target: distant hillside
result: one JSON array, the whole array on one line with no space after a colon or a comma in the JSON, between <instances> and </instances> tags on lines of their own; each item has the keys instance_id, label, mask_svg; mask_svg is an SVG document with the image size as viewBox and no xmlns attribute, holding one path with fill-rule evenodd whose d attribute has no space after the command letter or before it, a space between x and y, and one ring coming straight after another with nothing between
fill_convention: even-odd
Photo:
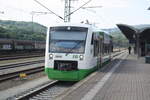
<instances>
[{"instance_id":1,"label":"distant hillside","mask_svg":"<svg viewBox=\"0 0 150 100\"><path fill-rule=\"evenodd\" d=\"M121 43L119 44L125 44L123 43L127 44L128 42L127 38L126 38L122 32L121 32L119 28L113 28L109 29L102 29L110 33L110 35L114 38L113 41L117 44ZM150 27L150 24L143 24L139 25L129 25L132 26L137 29L141 29L145 28Z\"/></svg>"},{"instance_id":2,"label":"distant hillside","mask_svg":"<svg viewBox=\"0 0 150 100\"><path fill-rule=\"evenodd\" d=\"M46 34L46 30L48 29L44 26L37 23L28 22L18 21L12 21L6 20L8 21L2 20L0 20L0 38L6 38L26 40L45 40Z\"/></svg>"},{"instance_id":3,"label":"distant hillside","mask_svg":"<svg viewBox=\"0 0 150 100\"><path fill-rule=\"evenodd\" d=\"M117 28L113 28L109 29L102 29L108 32L109 34L115 38L122 39L126 39L126 38L122 32Z\"/></svg>"},{"instance_id":4,"label":"distant hillside","mask_svg":"<svg viewBox=\"0 0 150 100\"><path fill-rule=\"evenodd\" d=\"M138 28L138 29L150 27L150 24L142 24L140 25L135 25L132 27Z\"/></svg>"},{"instance_id":5,"label":"distant hillside","mask_svg":"<svg viewBox=\"0 0 150 100\"><path fill-rule=\"evenodd\" d=\"M113 38L113 42L117 45L122 45L123 46L128 44L128 40L127 39L121 31L117 28L113 28L109 29L102 29L108 32Z\"/></svg>"},{"instance_id":6,"label":"distant hillside","mask_svg":"<svg viewBox=\"0 0 150 100\"><path fill-rule=\"evenodd\" d=\"M108 29L106 30L110 32L110 36L111 35L116 38L121 40L125 40L126 38L122 32L121 32L119 28L111 28L113 29ZM150 27L150 25L148 24L143 24L139 25L129 25L132 26L137 29L140 29Z\"/></svg>"},{"instance_id":7,"label":"distant hillside","mask_svg":"<svg viewBox=\"0 0 150 100\"><path fill-rule=\"evenodd\" d=\"M113 28L109 29L102 29L106 31L107 31L111 34L115 36L116 35L122 35L124 37L123 33L121 32L119 28ZM140 29L149 27L150 29L150 24L142 24L138 25L128 25L131 26L137 29Z\"/></svg>"}]
</instances>

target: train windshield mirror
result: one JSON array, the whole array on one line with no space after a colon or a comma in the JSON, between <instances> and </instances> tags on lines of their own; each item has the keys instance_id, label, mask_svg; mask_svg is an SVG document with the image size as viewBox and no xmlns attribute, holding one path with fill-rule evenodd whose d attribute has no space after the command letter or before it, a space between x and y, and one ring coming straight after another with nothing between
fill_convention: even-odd
<instances>
[{"instance_id":1,"label":"train windshield mirror","mask_svg":"<svg viewBox=\"0 0 150 100\"><path fill-rule=\"evenodd\" d=\"M87 28L83 28L82 30L81 26L78 30L78 27L70 27L69 31L67 28L68 27L62 28L62 27L60 28L54 28L53 30L53 27L50 31L50 52L63 53L84 53L85 44L87 33Z\"/></svg>"}]
</instances>

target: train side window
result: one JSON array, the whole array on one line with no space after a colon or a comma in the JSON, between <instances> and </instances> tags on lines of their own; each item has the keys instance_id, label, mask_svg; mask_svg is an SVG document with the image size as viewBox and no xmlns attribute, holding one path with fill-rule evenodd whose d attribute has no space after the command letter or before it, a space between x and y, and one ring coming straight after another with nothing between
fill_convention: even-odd
<instances>
[{"instance_id":1,"label":"train side window","mask_svg":"<svg viewBox=\"0 0 150 100\"><path fill-rule=\"evenodd\" d=\"M94 39L94 58L96 55L96 41Z\"/></svg>"},{"instance_id":2,"label":"train side window","mask_svg":"<svg viewBox=\"0 0 150 100\"><path fill-rule=\"evenodd\" d=\"M94 40L94 57L98 56L99 50L99 41L95 39Z\"/></svg>"},{"instance_id":3,"label":"train side window","mask_svg":"<svg viewBox=\"0 0 150 100\"><path fill-rule=\"evenodd\" d=\"M98 40L95 40L94 43L94 57L98 56L99 50L99 45Z\"/></svg>"},{"instance_id":4,"label":"train side window","mask_svg":"<svg viewBox=\"0 0 150 100\"><path fill-rule=\"evenodd\" d=\"M93 45L94 41L94 33L92 33L91 45Z\"/></svg>"}]
</instances>

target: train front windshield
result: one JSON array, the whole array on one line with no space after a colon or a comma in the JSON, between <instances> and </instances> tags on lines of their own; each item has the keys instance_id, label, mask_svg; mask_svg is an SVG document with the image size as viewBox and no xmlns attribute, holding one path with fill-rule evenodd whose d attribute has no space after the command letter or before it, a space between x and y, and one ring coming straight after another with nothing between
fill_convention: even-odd
<instances>
[{"instance_id":1,"label":"train front windshield","mask_svg":"<svg viewBox=\"0 0 150 100\"><path fill-rule=\"evenodd\" d=\"M84 53L85 49L86 38L88 29L87 28L79 27L71 27L67 26L65 27L51 27L50 30L50 42L49 40L50 44L49 42L50 45L49 52L58 53Z\"/></svg>"}]
</instances>

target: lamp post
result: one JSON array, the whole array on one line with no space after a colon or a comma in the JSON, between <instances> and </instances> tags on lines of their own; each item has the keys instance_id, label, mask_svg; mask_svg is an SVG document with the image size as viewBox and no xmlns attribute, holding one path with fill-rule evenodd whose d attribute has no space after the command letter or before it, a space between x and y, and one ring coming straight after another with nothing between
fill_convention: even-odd
<instances>
[{"instance_id":1,"label":"lamp post","mask_svg":"<svg viewBox=\"0 0 150 100\"><path fill-rule=\"evenodd\" d=\"M136 34L133 35L133 37L135 40L135 42L136 48L135 48L137 56L137 59L139 59L141 53L140 50L140 34L138 33L140 33L139 29L136 33Z\"/></svg>"},{"instance_id":2,"label":"lamp post","mask_svg":"<svg viewBox=\"0 0 150 100\"><path fill-rule=\"evenodd\" d=\"M32 33L34 33L34 29L33 25L34 19L34 15L41 15L52 14L51 12L41 12L33 11L31 12L32 18Z\"/></svg>"},{"instance_id":3,"label":"lamp post","mask_svg":"<svg viewBox=\"0 0 150 100\"><path fill-rule=\"evenodd\" d=\"M140 54L140 43L139 34L137 34L137 51L138 55L137 57L139 60Z\"/></svg>"}]
</instances>

